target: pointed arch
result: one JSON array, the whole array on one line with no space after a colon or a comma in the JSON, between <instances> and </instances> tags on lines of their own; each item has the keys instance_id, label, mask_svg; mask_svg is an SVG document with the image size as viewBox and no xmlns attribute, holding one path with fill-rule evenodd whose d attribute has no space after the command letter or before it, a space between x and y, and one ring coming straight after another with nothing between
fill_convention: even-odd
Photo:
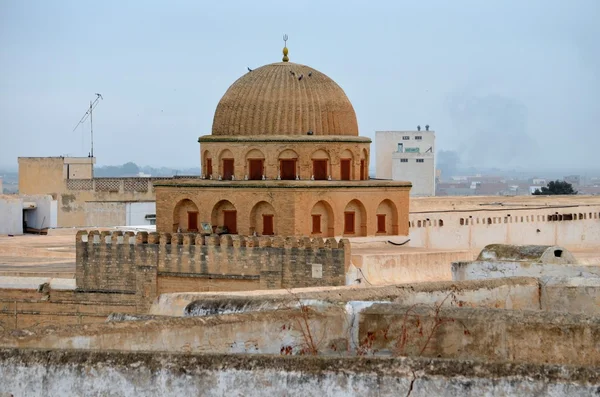
<instances>
[{"instance_id":1,"label":"pointed arch","mask_svg":"<svg viewBox=\"0 0 600 397\"><path fill-rule=\"evenodd\" d=\"M376 230L377 234L398 235L398 213L396 205L389 199L384 199L379 205L376 212Z\"/></svg>"},{"instance_id":2,"label":"pointed arch","mask_svg":"<svg viewBox=\"0 0 600 397\"><path fill-rule=\"evenodd\" d=\"M334 213L331 205L327 201L321 200L314 204L310 213L311 220L310 218L311 235L323 237L334 237Z\"/></svg>"},{"instance_id":3,"label":"pointed arch","mask_svg":"<svg viewBox=\"0 0 600 397\"><path fill-rule=\"evenodd\" d=\"M197 232L199 226L198 212L199 214L198 208L192 200L188 199L181 200L175 205L173 213L173 225L172 232Z\"/></svg>"},{"instance_id":4,"label":"pointed arch","mask_svg":"<svg viewBox=\"0 0 600 397\"><path fill-rule=\"evenodd\" d=\"M256 233L260 235L272 235L277 234L277 226L278 217L276 216L276 212L273 206L269 203L265 201L260 201L254 205L250 213L250 217L249 221L250 227L250 234Z\"/></svg>"},{"instance_id":5,"label":"pointed arch","mask_svg":"<svg viewBox=\"0 0 600 397\"><path fill-rule=\"evenodd\" d=\"M346 236L367 236L367 216L364 204L359 199L354 199L347 204L344 210L344 223L343 234Z\"/></svg>"}]
</instances>

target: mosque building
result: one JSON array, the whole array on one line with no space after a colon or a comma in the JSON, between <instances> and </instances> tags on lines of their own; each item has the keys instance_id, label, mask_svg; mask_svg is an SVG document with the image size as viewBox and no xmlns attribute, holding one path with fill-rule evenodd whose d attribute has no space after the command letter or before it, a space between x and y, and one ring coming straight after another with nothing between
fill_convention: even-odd
<instances>
[{"instance_id":1,"label":"mosque building","mask_svg":"<svg viewBox=\"0 0 600 397\"><path fill-rule=\"evenodd\" d=\"M408 235L410 182L368 179L371 139L359 136L357 118L352 104L340 86L330 78L312 67L289 62L288 47L284 46L282 61L250 70L231 85L218 104L215 112L211 134L199 137L202 179L189 180L175 179L155 183L157 228L159 232L194 232L210 223L214 231L226 228L230 234L327 237L348 236Z\"/></svg>"}]
</instances>

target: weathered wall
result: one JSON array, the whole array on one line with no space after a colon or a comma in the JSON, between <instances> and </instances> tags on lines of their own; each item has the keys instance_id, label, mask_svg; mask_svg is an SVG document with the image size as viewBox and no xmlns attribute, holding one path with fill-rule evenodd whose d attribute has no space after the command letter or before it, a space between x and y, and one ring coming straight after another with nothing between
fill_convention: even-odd
<instances>
[{"instance_id":1,"label":"weathered wall","mask_svg":"<svg viewBox=\"0 0 600 397\"><path fill-rule=\"evenodd\" d=\"M438 311L432 308L411 307L386 304L376 304L364 310L360 315L359 340L366 344L370 351L391 351L404 355L419 355L444 358L543 363L554 363L596 366L600 365L600 317L576 314L536 311L512 311L493 309L442 308Z\"/></svg>"},{"instance_id":2,"label":"weathered wall","mask_svg":"<svg viewBox=\"0 0 600 397\"><path fill-rule=\"evenodd\" d=\"M0 235L5 234L19 235L23 233L23 203L21 199L17 199L13 197L0 195Z\"/></svg>"},{"instance_id":3,"label":"weathered wall","mask_svg":"<svg viewBox=\"0 0 600 397\"><path fill-rule=\"evenodd\" d=\"M111 202L91 201L83 203L83 211L85 215L85 223L82 225L98 227L103 227L119 225L126 225L126 202Z\"/></svg>"},{"instance_id":4,"label":"weathered wall","mask_svg":"<svg viewBox=\"0 0 600 397\"><path fill-rule=\"evenodd\" d=\"M139 311L136 306L135 295L112 294L102 293L81 293L76 291L58 290L47 288L42 290L32 289L0 289L0 331L54 325L72 325L104 322L109 314L114 312L129 313L133 314Z\"/></svg>"},{"instance_id":5,"label":"weathered wall","mask_svg":"<svg viewBox=\"0 0 600 397\"><path fill-rule=\"evenodd\" d=\"M95 397L117 393L123 396L147 396L184 395L221 396L231 392L250 397L267 395L344 397L348 396L379 397L410 395L415 397L450 396L480 397L486 395L507 395L590 396L596 392L600 378L594 368L542 365L515 365L504 363L493 363L403 358L280 357L228 355L188 355L161 353L91 352L47 351L5 349L0 351L0 392L18 396L77 395Z\"/></svg>"},{"instance_id":6,"label":"weathered wall","mask_svg":"<svg viewBox=\"0 0 600 397\"><path fill-rule=\"evenodd\" d=\"M600 277L600 267L591 265L554 264L530 262L508 261L501 261L497 262L476 260L469 262L453 262L451 266L452 275L452 279L457 281L470 280L478 280L495 278L516 277Z\"/></svg>"},{"instance_id":7,"label":"weathered wall","mask_svg":"<svg viewBox=\"0 0 600 397\"><path fill-rule=\"evenodd\" d=\"M94 158L34 157L19 157L19 188L21 194L49 194L57 201L57 227L105 226L126 225L126 213L125 204L129 202L146 202L155 200L155 196L152 181L158 178L92 178Z\"/></svg>"},{"instance_id":8,"label":"weathered wall","mask_svg":"<svg viewBox=\"0 0 600 397\"><path fill-rule=\"evenodd\" d=\"M505 244L560 245L571 249L597 247L600 243L600 205L560 205L552 206L539 203L544 208L536 208L534 204L527 206L488 210L483 209L471 210L411 212L409 236L411 240L410 245L414 247L421 247L447 249L480 249L489 244ZM546 200L552 205L552 197ZM457 206L461 198L456 198Z\"/></svg>"},{"instance_id":9,"label":"weathered wall","mask_svg":"<svg viewBox=\"0 0 600 397\"><path fill-rule=\"evenodd\" d=\"M541 281L541 303L543 310L560 311L572 313L583 313L596 315L600 315L600 277L591 278L587 277L561 277L559 278L545 277Z\"/></svg>"},{"instance_id":10,"label":"weathered wall","mask_svg":"<svg viewBox=\"0 0 600 397\"><path fill-rule=\"evenodd\" d=\"M454 251L432 252L406 251L399 253L386 253L382 250L373 249L368 253L352 254L352 264L357 270L350 275L351 280L361 279L364 283L373 285L380 284L401 283L452 280L452 275L449 263L456 261L464 261L472 259L473 254L469 251Z\"/></svg>"},{"instance_id":11,"label":"weathered wall","mask_svg":"<svg viewBox=\"0 0 600 397\"><path fill-rule=\"evenodd\" d=\"M88 234L84 231L76 235L76 277L78 290L85 291L136 292L136 279L140 266L149 268L158 276L157 293L183 291L190 287L192 291L215 290L226 290L229 285L235 290L244 289L266 289L334 285L345 285L345 271L349 264L349 244L347 240L298 238L290 237L285 239L276 237L210 236L205 237L199 234L140 233L104 232L93 231ZM182 283L173 282L176 277L181 278Z\"/></svg>"},{"instance_id":12,"label":"weathered wall","mask_svg":"<svg viewBox=\"0 0 600 397\"><path fill-rule=\"evenodd\" d=\"M434 305L432 304L458 305L466 307L480 307L514 309L536 310L540 309L539 296L539 281L534 278L515 277L506 279L463 281L442 281L380 286L352 287L319 287L290 290L270 290L255 294L229 292L213 293L181 293L161 294L150 309L149 314L169 316L183 316L187 308L195 302L224 302L242 299L250 303L258 302L271 304L282 303L296 303L298 299L309 300L317 300L332 303L365 302L394 302L409 306L415 304Z\"/></svg>"}]
</instances>

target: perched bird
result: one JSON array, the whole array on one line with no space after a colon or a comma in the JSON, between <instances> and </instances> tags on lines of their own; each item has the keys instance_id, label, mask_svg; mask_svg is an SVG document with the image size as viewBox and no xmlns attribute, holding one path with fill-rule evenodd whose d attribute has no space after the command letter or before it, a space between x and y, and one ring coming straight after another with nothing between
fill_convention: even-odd
<instances>
[{"instance_id":1,"label":"perched bird","mask_svg":"<svg viewBox=\"0 0 600 397\"><path fill-rule=\"evenodd\" d=\"M252 69L248 67L247 66L248 72L250 72L254 69Z\"/></svg>"},{"instance_id":2,"label":"perched bird","mask_svg":"<svg viewBox=\"0 0 600 397\"><path fill-rule=\"evenodd\" d=\"M310 78L312 76L312 72L309 72L308 75Z\"/></svg>"},{"instance_id":3,"label":"perched bird","mask_svg":"<svg viewBox=\"0 0 600 397\"><path fill-rule=\"evenodd\" d=\"M298 79L298 80L302 80L303 76L303 74L301 74Z\"/></svg>"},{"instance_id":4,"label":"perched bird","mask_svg":"<svg viewBox=\"0 0 600 397\"><path fill-rule=\"evenodd\" d=\"M291 75L295 75L295 72L291 70L290 71Z\"/></svg>"}]
</instances>

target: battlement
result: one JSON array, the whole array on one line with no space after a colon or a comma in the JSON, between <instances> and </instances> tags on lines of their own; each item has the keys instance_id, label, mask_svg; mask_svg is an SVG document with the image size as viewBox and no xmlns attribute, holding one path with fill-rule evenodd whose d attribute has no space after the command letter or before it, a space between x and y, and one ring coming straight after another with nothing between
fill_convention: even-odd
<instances>
[{"instance_id":1,"label":"battlement","mask_svg":"<svg viewBox=\"0 0 600 397\"><path fill-rule=\"evenodd\" d=\"M165 292L190 292L202 290L263 289L291 288L317 286L344 285L346 270L350 263L350 244L348 239L269 236L207 235L192 233L160 233L108 231L79 231L76 236L76 284L79 291L114 293L140 293L140 288L149 288L153 295ZM141 279L151 284L145 287L139 285Z\"/></svg>"},{"instance_id":2,"label":"battlement","mask_svg":"<svg viewBox=\"0 0 600 397\"><path fill-rule=\"evenodd\" d=\"M101 231L95 230L91 231L81 230L76 235L76 243L109 244L121 244L138 245L142 244L155 245L162 245L201 246L249 248L259 247L319 249L342 249L350 244L349 239L321 238L298 237L292 236L285 237L279 236L262 236L258 237L237 235L204 235L197 233L171 233L141 232Z\"/></svg>"}]
</instances>

